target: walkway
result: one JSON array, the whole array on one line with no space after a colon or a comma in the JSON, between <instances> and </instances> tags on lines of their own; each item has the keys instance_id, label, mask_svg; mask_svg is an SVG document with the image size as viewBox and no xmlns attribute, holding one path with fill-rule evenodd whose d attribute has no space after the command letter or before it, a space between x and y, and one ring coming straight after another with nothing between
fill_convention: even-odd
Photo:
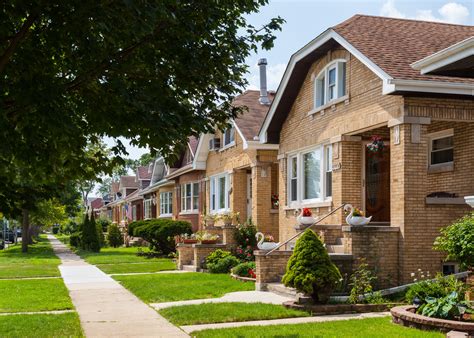
<instances>
[{"instance_id":1,"label":"walkway","mask_svg":"<svg viewBox=\"0 0 474 338\"><path fill-rule=\"evenodd\" d=\"M157 303L153 303L149 305L158 310L175 306L191 305L207 303L220 303L233 302L254 303L258 303L275 304L280 305L287 301L294 300L291 298L285 297L275 294L271 292L253 291L242 291L238 292L234 292L228 293L223 296L219 298L201 299L190 300L169 302Z\"/></svg>"},{"instance_id":2,"label":"walkway","mask_svg":"<svg viewBox=\"0 0 474 338\"><path fill-rule=\"evenodd\" d=\"M96 267L87 263L69 249L52 235L47 235L56 255L61 259L62 263L59 267L66 286L69 290L72 301L79 315L86 337L139 337L188 337L185 333L170 323L151 308L141 301L117 282Z\"/></svg>"},{"instance_id":3,"label":"walkway","mask_svg":"<svg viewBox=\"0 0 474 338\"><path fill-rule=\"evenodd\" d=\"M314 323L345 320L356 319L375 318L386 317L391 314L388 312L382 312L378 313L349 314L309 317L289 318L283 319L265 320L241 322L220 323L183 326L180 328L188 333L209 329L219 329L248 326L261 326L278 325L293 324Z\"/></svg>"}]
</instances>

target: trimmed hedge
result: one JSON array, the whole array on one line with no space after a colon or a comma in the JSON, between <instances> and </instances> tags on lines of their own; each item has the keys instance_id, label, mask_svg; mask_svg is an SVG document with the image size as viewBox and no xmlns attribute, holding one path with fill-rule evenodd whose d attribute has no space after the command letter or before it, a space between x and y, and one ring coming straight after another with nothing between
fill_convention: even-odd
<instances>
[{"instance_id":1,"label":"trimmed hedge","mask_svg":"<svg viewBox=\"0 0 474 338\"><path fill-rule=\"evenodd\" d=\"M150 243L150 249L160 252L163 254L168 254L175 251L175 244L174 237L181 234L188 233L188 234L192 233L191 223L185 221L162 219L151 219L153 220L148 220L133 222L128 226L128 233L136 237L140 237Z\"/></svg>"}]
</instances>

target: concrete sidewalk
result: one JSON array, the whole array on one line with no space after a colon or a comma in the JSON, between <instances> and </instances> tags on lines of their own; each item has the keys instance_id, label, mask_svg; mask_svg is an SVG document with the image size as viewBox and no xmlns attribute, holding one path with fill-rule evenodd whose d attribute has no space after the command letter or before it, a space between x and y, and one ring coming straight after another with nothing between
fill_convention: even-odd
<instances>
[{"instance_id":1,"label":"concrete sidewalk","mask_svg":"<svg viewBox=\"0 0 474 338\"><path fill-rule=\"evenodd\" d=\"M96 267L87 263L74 253L52 235L47 235L56 255L61 259L62 263L59 267L66 286L69 290L72 301L79 315L86 337L188 337L185 333L178 328L174 326L118 283Z\"/></svg>"},{"instance_id":2,"label":"concrete sidewalk","mask_svg":"<svg viewBox=\"0 0 474 338\"><path fill-rule=\"evenodd\" d=\"M390 312L382 312L378 313L347 314L337 315L333 315L309 317L288 318L282 319L264 320L241 322L218 323L212 324L207 324L183 326L180 328L189 333L209 329L219 329L240 327L247 326L261 326L280 325L293 324L316 323L356 319L375 318L385 317L390 316Z\"/></svg>"}]
</instances>

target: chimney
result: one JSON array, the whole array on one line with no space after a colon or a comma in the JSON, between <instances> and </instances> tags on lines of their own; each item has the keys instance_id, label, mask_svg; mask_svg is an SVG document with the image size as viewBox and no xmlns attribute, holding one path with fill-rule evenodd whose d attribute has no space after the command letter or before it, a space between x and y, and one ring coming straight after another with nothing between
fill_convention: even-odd
<instances>
[{"instance_id":1,"label":"chimney","mask_svg":"<svg viewBox=\"0 0 474 338\"><path fill-rule=\"evenodd\" d=\"M260 69L260 96L259 100L260 104L265 105L270 105L270 101L269 101L267 88L266 69L267 61L264 57L258 61L258 65Z\"/></svg>"}]
</instances>

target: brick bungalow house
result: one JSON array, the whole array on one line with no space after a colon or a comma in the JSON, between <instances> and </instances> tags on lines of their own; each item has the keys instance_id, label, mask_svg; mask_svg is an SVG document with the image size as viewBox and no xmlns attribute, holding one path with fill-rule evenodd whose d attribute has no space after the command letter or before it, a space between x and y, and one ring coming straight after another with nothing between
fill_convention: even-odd
<instances>
[{"instance_id":1,"label":"brick bungalow house","mask_svg":"<svg viewBox=\"0 0 474 338\"><path fill-rule=\"evenodd\" d=\"M146 204L149 205L151 210L146 212L151 212L151 214L148 218L173 218L173 193L175 181L164 178L168 172L169 168L164 161L163 157L159 157L154 161L149 186L144 189L140 192L144 199Z\"/></svg>"},{"instance_id":2,"label":"brick bungalow house","mask_svg":"<svg viewBox=\"0 0 474 338\"><path fill-rule=\"evenodd\" d=\"M116 197L114 201L107 205L112 208L112 223L120 224L126 220L125 200L128 196L130 200L130 198L134 196L129 196L138 190L138 183L136 180L135 176L121 176L119 182L118 190L115 194Z\"/></svg>"},{"instance_id":3,"label":"brick bungalow house","mask_svg":"<svg viewBox=\"0 0 474 338\"><path fill-rule=\"evenodd\" d=\"M194 159L199 141L199 139L191 135L185 148L177 162L171 165L165 178L170 181L174 181L174 190L172 193L173 202L172 207L174 219L189 221L192 225L193 231L197 231L199 228L201 211L203 210L204 172L204 167L195 164Z\"/></svg>"},{"instance_id":4,"label":"brick bungalow house","mask_svg":"<svg viewBox=\"0 0 474 338\"><path fill-rule=\"evenodd\" d=\"M358 258L365 257L378 274L380 287L391 286L412 281L410 274L418 269L431 272L456 270L455 265L444 263L442 254L431 248L440 228L471 211L462 198L474 194L474 176L472 170L474 163L474 71L474 27L430 22L357 15L327 30L292 55L272 104L262 126L259 137L262 143L279 145L279 240L285 241L295 234L295 209L303 207L311 208L315 216L323 216L346 202L360 208L373 220L367 227L346 227L344 212L340 209L315 228L325 241L333 259L349 270ZM257 256L257 281L260 286L277 280L283 272L289 253L283 250L264 258ZM368 144L382 145L377 151L369 151Z\"/></svg>"},{"instance_id":5,"label":"brick bungalow house","mask_svg":"<svg viewBox=\"0 0 474 338\"><path fill-rule=\"evenodd\" d=\"M274 94L264 91L263 96L259 91L249 90L234 98L233 106L245 107L244 112L232 121L230 127L223 132L216 130L214 134L201 135L194 160L195 165L205 169L204 187L206 199L203 210L207 214L220 214L224 212L239 212L241 222L250 219L258 226L259 231L278 237L278 207L272 205L272 194L278 194L278 172L277 153L278 145L262 144L255 140L257 136ZM260 66L265 67L266 63Z\"/></svg>"}]
</instances>

